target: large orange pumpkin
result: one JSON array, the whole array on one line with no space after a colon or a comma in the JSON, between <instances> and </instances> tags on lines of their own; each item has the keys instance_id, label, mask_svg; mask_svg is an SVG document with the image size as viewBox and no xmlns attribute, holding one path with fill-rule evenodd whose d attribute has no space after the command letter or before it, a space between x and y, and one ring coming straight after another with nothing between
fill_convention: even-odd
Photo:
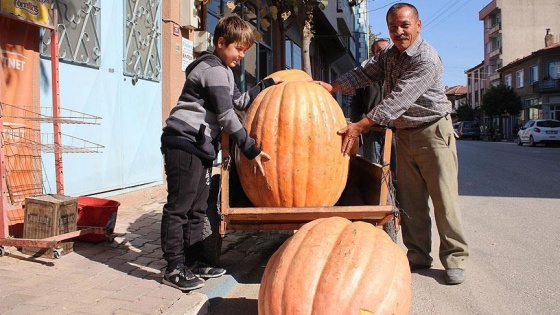
<instances>
[{"instance_id":1,"label":"large orange pumpkin","mask_svg":"<svg viewBox=\"0 0 560 315\"><path fill-rule=\"evenodd\" d=\"M306 224L282 245L271 257L265 269L261 282L258 301L258 311L259 315L324 314L358 314L362 311L373 314L408 314L411 301L411 274L406 256L401 248L391 241L390 237L380 229L366 222L354 222L338 217L316 219Z\"/></svg>"},{"instance_id":2,"label":"large orange pumpkin","mask_svg":"<svg viewBox=\"0 0 560 315\"><path fill-rule=\"evenodd\" d=\"M313 80L305 71L297 69L285 69L287 70L282 70L275 72L265 78L279 77L282 78L285 82L292 81L311 81Z\"/></svg>"},{"instance_id":3,"label":"large orange pumpkin","mask_svg":"<svg viewBox=\"0 0 560 315\"><path fill-rule=\"evenodd\" d=\"M344 189L348 175L349 157L341 153L342 137L336 133L347 124L340 107L331 94L315 83L302 81L289 81L269 87L260 93L254 101L247 113L244 124L251 137L255 139L258 146L272 156L271 160L264 162L265 176L251 168L247 159L237 151L236 156L236 164L241 184L249 200L257 207L286 207L331 206L335 204Z\"/></svg>"}]
</instances>

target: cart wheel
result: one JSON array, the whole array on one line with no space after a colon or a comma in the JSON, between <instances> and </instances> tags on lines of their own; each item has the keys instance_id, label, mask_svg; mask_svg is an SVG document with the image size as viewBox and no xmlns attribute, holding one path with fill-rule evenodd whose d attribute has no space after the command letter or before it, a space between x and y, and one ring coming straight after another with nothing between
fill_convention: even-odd
<instances>
[{"instance_id":1,"label":"cart wheel","mask_svg":"<svg viewBox=\"0 0 560 315\"><path fill-rule=\"evenodd\" d=\"M64 248L55 248L57 249L53 249L53 254L55 259L58 259L62 257L63 249Z\"/></svg>"},{"instance_id":2,"label":"cart wheel","mask_svg":"<svg viewBox=\"0 0 560 315\"><path fill-rule=\"evenodd\" d=\"M0 257L4 256L5 254L5 250L3 246L0 246Z\"/></svg>"},{"instance_id":3,"label":"cart wheel","mask_svg":"<svg viewBox=\"0 0 560 315\"><path fill-rule=\"evenodd\" d=\"M211 177L210 191L208 201L208 205L204 225L204 232L203 249L205 258L210 265L218 266L221 254L222 238L219 232L219 228L221 220L220 214L218 211L218 204L220 201L220 196L221 174L216 174Z\"/></svg>"},{"instance_id":4,"label":"cart wheel","mask_svg":"<svg viewBox=\"0 0 560 315\"><path fill-rule=\"evenodd\" d=\"M106 239L107 243L111 244L112 243L115 241L115 235L108 235Z\"/></svg>"},{"instance_id":5,"label":"cart wheel","mask_svg":"<svg viewBox=\"0 0 560 315\"><path fill-rule=\"evenodd\" d=\"M394 219L391 219L385 224L383 228L384 230L389 236L392 240L393 242L397 243L397 232Z\"/></svg>"}]
</instances>

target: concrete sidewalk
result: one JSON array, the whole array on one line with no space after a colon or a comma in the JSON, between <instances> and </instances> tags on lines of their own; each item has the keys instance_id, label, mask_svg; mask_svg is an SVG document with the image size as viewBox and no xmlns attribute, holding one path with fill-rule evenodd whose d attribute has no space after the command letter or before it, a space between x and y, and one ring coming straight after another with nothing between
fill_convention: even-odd
<instances>
[{"instance_id":1,"label":"concrete sidewalk","mask_svg":"<svg viewBox=\"0 0 560 315\"><path fill-rule=\"evenodd\" d=\"M184 293L161 283L162 271L165 265L160 248L160 227L161 211L166 198L165 185L161 185L105 198L121 202L118 212L115 231L116 238L113 243L90 243L75 241L72 253L64 254L59 260L42 257L34 258L24 254L13 247L5 247L6 253L0 260L0 314L208 314L209 298L226 295L236 284L234 277L230 275L208 281L202 289L189 293ZM246 235L237 238L233 234L228 241L224 239L224 246L243 239Z\"/></svg>"}]
</instances>

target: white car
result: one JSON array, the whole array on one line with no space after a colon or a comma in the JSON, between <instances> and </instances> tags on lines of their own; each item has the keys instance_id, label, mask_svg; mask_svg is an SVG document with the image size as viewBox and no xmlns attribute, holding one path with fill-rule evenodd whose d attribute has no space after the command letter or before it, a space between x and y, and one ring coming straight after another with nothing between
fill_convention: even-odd
<instances>
[{"instance_id":1,"label":"white car","mask_svg":"<svg viewBox=\"0 0 560 315\"><path fill-rule=\"evenodd\" d=\"M560 120L540 119L536 120L529 120L524 126L519 129L517 136L517 144L521 146L525 143L529 143L530 146L534 146L537 144L543 143L546 145L550 143L560 143Z\"/></svg>"}]
</instances>

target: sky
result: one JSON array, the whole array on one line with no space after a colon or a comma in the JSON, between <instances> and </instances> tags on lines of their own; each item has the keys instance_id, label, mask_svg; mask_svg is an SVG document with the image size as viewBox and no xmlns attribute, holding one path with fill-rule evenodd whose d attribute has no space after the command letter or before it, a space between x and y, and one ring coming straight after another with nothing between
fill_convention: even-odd
<instances>
[{"instance_id":1,"label":"sky","mask_svg":"<svg viewBox=\"0 0 560 315\"><path fill-rule=\"evenodd\" d=\"M464 72L482 62L484 58L484 35L483 22L479 20L478 13L492 0L408 0L407 2L415 6L418 10L422 23L421 36L437 50L444 64L444 78L443 82L445 86L466 85L466 76ZM368 17L372 32L382 38L389 38L386 22L386 13L391 5L401 1L383 0L368 0Z\"/></svg>"}]
</instances>

